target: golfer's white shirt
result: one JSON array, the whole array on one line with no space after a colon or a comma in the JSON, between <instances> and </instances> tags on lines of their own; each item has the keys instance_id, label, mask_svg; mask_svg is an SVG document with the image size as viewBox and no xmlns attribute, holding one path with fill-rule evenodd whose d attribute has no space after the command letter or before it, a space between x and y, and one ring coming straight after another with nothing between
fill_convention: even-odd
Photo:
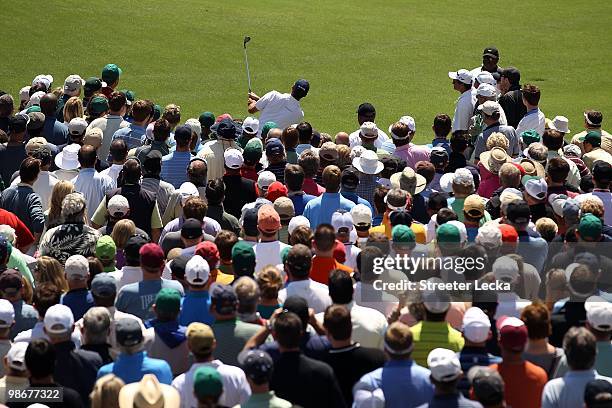
<instances>
[{"instance_id":1,"label":"golfer's white shirt","mask_svg":"<svg viewBox=\"0 0 612 408\"><path fill-rule=\"evenodd\" d=\"M267 93L256 102L257 109L261 112L259 120L261 126L258 135L261 135L261 131L265 123L271 121L275 122L280 129L284 129L293 124L297 124L303 121L304 117L304 113L300 105L299 101L288 93L280 93L274 90Z\"/></svg>"},{"instance_id":2,"label":"golfer's white shirt","mask_svg":"<svg viewBox=\"0 0 612 408\"><path fill-rule=\"evenodd\" d=\"M359 145L363 145L360 136L360 128L349 135L349 139L350 147L353 148ZM390 140L389 136L384 132L380 129L378 129L378 137L375 141L374 144L376 148L381 148L384 142Z\"/></svg>"},{"instance_id":3,"label":"golfer's white shirt","mask_svg":"<svg viewBox=\"0 0 612 408\"><path fill-rule=\"evenodd\" d=\"M472 94L470 89L461 94L457 101L453 119L452 128L452 132L459 130L469 130L469 123L474 111L475 99Z\"/></svg>"},{"instance_id":4,"label":"golfer's white shirt","mask_svg":"<svg viewBox=\"0 0 612 408\"><path fill-rule=\"evenodd\" d=\"M545 128L545 114L540 110L538 109L527 112L517 125L516 133L519 138L522 132L532 129L535 129L539 135L543 135Z\"/></svg>"}]
</instances>

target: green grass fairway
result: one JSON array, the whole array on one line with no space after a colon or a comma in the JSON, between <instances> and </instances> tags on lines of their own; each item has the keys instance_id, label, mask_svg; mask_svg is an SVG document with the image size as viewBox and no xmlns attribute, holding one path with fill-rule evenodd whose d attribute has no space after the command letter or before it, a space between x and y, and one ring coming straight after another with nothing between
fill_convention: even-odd
<instances>
[{"instance_id":1,"label":"green grass fairway","mask_svg":"<svg viewBox=\"0 0 612 408\"><path fill-rule=\"evenodd\" d=\"M572 132L583 130L582 111L587 108L602 109L608 130L612 127L612 2L588 0L529 0L507 3L399 0L374 1L340 0L293 1L286 0L228 1L183 0L177 1L95 1L56 0L19 2L6 0L2 2L4 22L1 28L0 88L14 95L38 73L51 73L58 87L66 76L75 72L84 77L100 75L102 66L112 61L124 69L120 87L134 90L138 98L149 98L162 105L173 102L182 106L185 120L206 110L246 117L247 86L242 47L243 36L250 35L249 54L255 92L261 95L271 89L287 92L295 79L303 77L311 81L311 92L303 102L306 119L323 132L351 131L357 128L355 109L360 102L369 101L377 107L377 122L383 130L405 113L416 118L418 141L430 140L433 116L441 111L452 115L457 94L452 88L447 71L479 66L483 47L494 44L501 52L500 66L514 65L522 71L523 81L537 83L542 89L542 109L548 117L567 115Z\"/></svg>"}]
</instances>

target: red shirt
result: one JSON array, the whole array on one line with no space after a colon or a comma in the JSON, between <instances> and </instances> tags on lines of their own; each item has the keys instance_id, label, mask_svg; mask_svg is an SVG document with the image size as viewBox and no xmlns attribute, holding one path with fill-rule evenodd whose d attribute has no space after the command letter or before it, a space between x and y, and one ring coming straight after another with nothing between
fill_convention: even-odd
<instances>
[{"instance_id":1,"label":"red shirt","mask_svg":"<svg viewBox=\"0 0 612 408\"><path fill-rule=\"evenodd\" d=\"M24 248L29 246L35 241L34 237L30 231L27 227L14 213L7 211L3 209L0 209L0 225L7 225L11 226L14 230L17 238L16 245L18 249Z\"/></svg>"},{"instance_id":2,"label":"red shirt","mask_svg":"<svg viewBox=\"0 0 612 408\"><path fill-rule=\"evenodd\" d=\"M302 190L303 190L305 194L313 195L318 197L319 196L325 192L325 188L324 188L316 183L313 178L305 178L303 184L303 186Z\"/></svg>"},{"instance_id":3,"label":"red shirt","mask_svg":"<svg viewBox=\"0 0 612 408\"><path fill-rule=\"evenodd\" d=\"M258 175L258 174L255 168L248 168L243 166L240 170L240 173L242 177L252 180L257 183Z\"/></svg>"},{"instance_id":4,"label":"red shirt","mask_svg":"<svg viewBox=\"0 0 612 408\"><path fill-rule=\"evenodd\" d=\"M339 269L345 271L349 274L352 273L352 269L338 262L332 257L323 257L315 256L312 261L310 273L310 278L313 280L327 285L329 277L329 272L335 269Z\"/></svg>"},{"instance_id":5,"label":"red shirt","mask_svg":"<svg viewBox=\"0 0 612 408\"><path fill-rule=\"evenodd\" d=\"M508 364L502 363L489 366L499 372L505 383L505 390L504 394L508 405L513 407L530 408L537 408L541 407L542 392L548 379L546 372L540 367L525 360L522 364Z\"/></svg>"}]
</instances>

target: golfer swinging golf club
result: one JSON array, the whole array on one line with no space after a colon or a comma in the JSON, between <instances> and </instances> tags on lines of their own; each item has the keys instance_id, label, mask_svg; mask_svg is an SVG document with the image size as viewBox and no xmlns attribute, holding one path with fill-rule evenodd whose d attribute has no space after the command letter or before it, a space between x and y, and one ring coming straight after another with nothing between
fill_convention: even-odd
<instances>
[{"instance_id":1,"label":"golfer swinging golf club","mask_svg":"<svg viewBox=\"0 0 612 408\"><path fill-rule=\"evenodd\" d=\"M297 124L303 121L304 114L299 101L309 93L309 82L304 79L299 79L294 84L290 93L281 93L275 90L270 91L261 97L252 92L248 92L248 112L252 114L257 112L261 112L259 120L261 125L258 135L261 136L261 130L266 122L275 122L278 128L283 129L293 124Z\"/></svg>"}]
</instances>

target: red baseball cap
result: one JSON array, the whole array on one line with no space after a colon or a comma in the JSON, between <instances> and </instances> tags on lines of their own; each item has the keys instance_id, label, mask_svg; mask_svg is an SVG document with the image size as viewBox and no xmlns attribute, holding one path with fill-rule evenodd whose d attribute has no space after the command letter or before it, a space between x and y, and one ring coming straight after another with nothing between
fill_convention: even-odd
<instances>
[{"instance_id":1,"label":"red baseball cap","mask_svg":"<svg viewBox=\"0 0 612 408\"><path fill-rule=\"evenodd\" d=\"M266 193L266 197L269 201L274 202L277 198L282 197L287 197L288 193L288 188L279 181L275 181L269 185Z\"/></svg>"},{"instance_id":2,"label":"red baseball cap","mask_svg":"<svg viewBox=\"0 0 612 408\"><path fill-rule=\"evenodd\" d=\"M225 113L218 116L217 117L215 121L215 123L218 123L225 119L233 120L232 116L229 113Z\"/></svg>"},{"instance_id":3,"label":"red baseball cap","mask_svg":"<svg viewBox=\"0 0 612 408\"><path fill-rule=\"evenodd\" d=\"M518 240L518 234L515 228L507 224L499 224L499 228L501 232L502 236L502 242L505 243L516 243Z\"/></svg>"},{"instance_id":4,"label":"red baseball cap","mask_svg":"<svg viewBox=\"0 0 612 408\"><path fill-rule=\"evenodd\" d=\"M164 253L162 249L158 244L152 243L147 243L140 248L139 252L140 258L140 262L141 266L147 267L152 269L155 268L161 268L164 266L165 258Z\"/></svg>"},{"instance_id":5,"label":"red baseball cap","mask_svg":"<svg viewBox=\"0 0 612 408\"><path fill-rule=\"evenodd\" d=\"M200 256L206 260L210 267L210 269L216 268L218 264L220 259L220 255L217 247L215 243L208 241L203 241L197 245L195 250L195 254Z\"/></svg>"},{"instance_id":6,"label":"red baseball cap","mask_svg":"<svg viewBox=\"0 0 612 408\"><path fill-rule=\"evenodd\" d=\"M528 337L528 331L526 326L523 321L515 317L503 316L497 320L496 326L499 334L499 341L501 346L509 350L518 352L523 351Z\"/></svg>"},{"instance_id":7,"label":"red baseball cap","mask_svg":"<svg viewBox=\"0 0 612 408\"><path fill-rule=\"evenodd\" d=\"M344 263L346 260L346 249L344 244L338 240L336 240L335 243L334 251L333 252L333 256L336 261L340 263Z\"/></svg>"}]
</instances>

